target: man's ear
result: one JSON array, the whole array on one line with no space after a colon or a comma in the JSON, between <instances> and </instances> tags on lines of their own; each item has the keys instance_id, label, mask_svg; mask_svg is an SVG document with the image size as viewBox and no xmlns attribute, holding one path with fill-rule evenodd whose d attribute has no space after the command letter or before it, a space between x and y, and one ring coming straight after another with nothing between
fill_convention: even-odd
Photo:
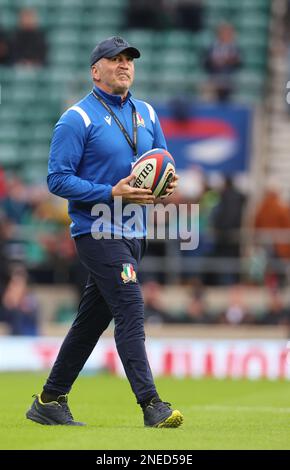
<instances>
[{"instance_id":1,"label":"man's ear","mask_svg":"<svg viewBox=\"0 0 290 470\"><path fill-rule=\"evenodd\" d=\"M100 75L99 68L95 63L93 66L92 64L91 71L93 80L98 80L100 79Z\"/></svg>"}]
</instances>

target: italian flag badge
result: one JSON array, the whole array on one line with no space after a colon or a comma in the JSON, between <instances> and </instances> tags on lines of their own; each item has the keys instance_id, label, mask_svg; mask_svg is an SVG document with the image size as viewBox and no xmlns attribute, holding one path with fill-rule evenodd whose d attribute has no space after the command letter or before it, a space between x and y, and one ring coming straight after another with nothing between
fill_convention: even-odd
<instances>
[{"instance_id":1,"label":"italian flag badge","mask_svg":"<svg viewBox=\"0 0 290 470\"><path fill-rule=\"evenodd\" d=\"M126 264L123 264L123 271L121 272L121 276L123 280L124 283L133 282L137 282L136 273L134 270L133 265L130 263Z\"/></svg>"}]
</instances>

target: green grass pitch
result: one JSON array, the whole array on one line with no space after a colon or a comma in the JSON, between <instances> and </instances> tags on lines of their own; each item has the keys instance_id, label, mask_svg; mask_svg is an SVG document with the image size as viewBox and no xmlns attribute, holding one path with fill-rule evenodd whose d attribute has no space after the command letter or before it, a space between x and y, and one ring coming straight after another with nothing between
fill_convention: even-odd
<instances>
[{"instance_id":1,"label":"green grass pitch","mask_svg":"<svg viewBox=\"0 0 290 470\"><path fill-rule=\"evenodd\" d=\"M113 449L117 450L136 449L140 450L155 449L163 450L228 449L290 449L290 384L285 381L259 381L199 379L201 380L162 378L156 380L160 396L169 401L184 414L184 425L177 429L155 429L143 427L142 415L126 380L107 375L80 376L70 395L70 405L75 418L87 423L87 427L42 426L25 419L25 412L32 402L31 395L40 391L45 378L45 374L21 373L1 373L0 378L0 449Z\"/></svg>"}]
</instances>

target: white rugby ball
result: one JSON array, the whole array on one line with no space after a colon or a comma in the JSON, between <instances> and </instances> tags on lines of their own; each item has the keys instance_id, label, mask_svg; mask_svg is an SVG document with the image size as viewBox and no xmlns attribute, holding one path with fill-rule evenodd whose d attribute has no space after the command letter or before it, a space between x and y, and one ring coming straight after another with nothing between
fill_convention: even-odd
<instances>
[{"instance_id":1,"label":"white rugby ball","mask_svg":"<svg viewBox=\"0 0 290 470\"><path fill-rule=\"evenodd\" d=\"M134 164L132 168L132 173L136 175L136 179L133 185L134 187L152 189L152 194L156 197L165 197L170 194L165 193L166 190L169 184L172 180L175 174L175 162L172 156L167 150L160 148L155 148L142 155Z\"/></svg>"}]
</instances>

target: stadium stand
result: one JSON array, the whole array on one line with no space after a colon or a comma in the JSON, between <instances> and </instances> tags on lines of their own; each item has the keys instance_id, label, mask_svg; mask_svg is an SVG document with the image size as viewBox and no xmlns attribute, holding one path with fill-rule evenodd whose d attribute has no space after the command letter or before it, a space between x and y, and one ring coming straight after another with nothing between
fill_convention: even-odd
<instances>
[{"instance_id":1,"label":"stadium stand","mask_svg":"<svg viewBox=\"0 0 290 470\"><path fill-rule=\"evenodd\" d=\"M17 25L19 11L26 7L35 9L48 43L48 54L47 65L43 67L0 66L1 99L0 112L0 165L9 176L17 173L26 184L35 183L45 186L49 145L53 126L62 112L91 89L88 58L91 50L99 40L112 35L120 34L142 51L142 58L137 65L134 92L137 97L152 102L169 102L173 97L184 96L189 100L202 101L202 86L207 79L203 64L205 50L212 44L217 27L224 22L230 23L236 31L237 42L242 58L242 66L235 74L236 87L232 99L236 103L245 103L253 107L261 107L268 84L271 13L271 0L242 0L235 2L228 0L204 0L204 16L201 30L194 32L168 25L161 30L128 28L126 20L127 0L27 0L0 0L0 27L11 36ZM52 201L43 201L43 207L50 204L48 219L38 219L36 225L33 212L26 218L26 227L17 233L18 241L46 232L47 237L42 244L38 240L27 244L23 257L29 268L35 269L35 279L40 283L64 283L60 288L71 283L71 272L73 260L72 247L63 232L67 230L68 220ZM173 316L182 314L185 318L192 291L179 285L176 290L176 300L183 308L175 311L166 287L160 288L161 297L170 299L163 307ZM225 306L229 304L226 290L223 285L220 289L222 301L220 310L208 309L212 314L210 322L226 323ZM253 301L248 308L255 313L260 312L262 317L270 309L256 301L265 294L253 290ZM216 306L217 290L211 291L208 286L203 298L206 305ZM59 313L59 318L69 317L74 308L70 304L72 290L70 286L68 308L65 297L63 311ZM43 300L40 294L41 309L47 308L50 291L44 289ZM51 278L43 268L48 259L53 265L54 272ZM155 270L153 257L148 257L143 266L146 275L146 262L149 266L148 271ZM191 311L198 310L199 292L192 302ZM289 305L289 291L285 288L282 305ZM48 314L49 319L56 314L60 301ZM282 312L280 322L289 324L289 317ZM11 244L11 250L17 258L19 246ZM60 233L57 241L60 248L55 248L53 236ZM214 275L221 277L219 265ZM260 282L264 282L262 265L260 277ZM37 269L39 262L43 262L42 271ZM196 318L191 318L190 323L200 323ZM158 265L162 263L158 257L154 260ZM67 250L67 259L60 255ZM211 270L212 259L208 261ZM252 323L244 320L239 323ZM288 134L288 122L285 130ZM170 268L166 274L170 276Z\"/></svg>"},{"instance_id":2,"label":"stadium stand","mask_svg":"<svg viewBox=\"0 0 290 470\"><path fill-rule=\"evenodd\" d=\"M46 170L47 154L52 127L59 115L74 99L79 97L90 88L88 69L88 59L89 53L99 39L114 34L121 34L142 50L142 60L138 65L135 86L135 94L146 100L150 95L150 100L167 100L175 94L185 94L198 99L201 85L206 77L201 65L204 51L211 43L216 27L223 21L228 21L233 25L238 33L238 43L241 50L244 64L236 78L238 86L234 99L255 104L262 99L267 65L268 36L270 12L270 0L260 0L233 2L226 0L206 0L205 5L204 29L196 33L179 29L168 29L160 31L133 29L124 29L127 0L85 0L81 2L73 0L0 0L1 15L0 19L1 25L8 33L12 33L16 26L20 9L27 7L36 9L42 29L46 32L49 46L48 66L44 68L0 67L1 85L0 128L0 154L1 164L6 168L17 168L28 181L43 181Z\"/></svg>"}]
</instances>

